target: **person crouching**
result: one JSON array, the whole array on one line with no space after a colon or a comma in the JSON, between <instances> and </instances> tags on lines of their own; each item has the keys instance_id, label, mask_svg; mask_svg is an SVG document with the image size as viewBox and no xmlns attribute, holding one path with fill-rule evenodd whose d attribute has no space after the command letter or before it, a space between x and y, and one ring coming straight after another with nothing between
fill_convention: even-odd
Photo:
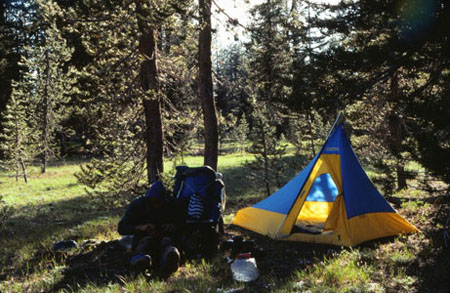
<instances>
[{"instance_id":1,"label":"person crouching","mask_svg":"<svg viewBox=\"0 0 450 293\"><path fill-rule=\"evenodd\" d=\"M175 246L174 240L178 233L177 229L182 218L182 215L174 202L169 201L166 195L166 191L161 181L156 181L145 194L135 199L129 205L125 214L118 224L118 232L122 235L134 235L132 249L133 247L133 255L130 260L130 264L132 268L138 271L144 271L148 269L159 267L161 274L166 277L177 271L180 263L180 252Z\"/></svg>"}]
</instances>

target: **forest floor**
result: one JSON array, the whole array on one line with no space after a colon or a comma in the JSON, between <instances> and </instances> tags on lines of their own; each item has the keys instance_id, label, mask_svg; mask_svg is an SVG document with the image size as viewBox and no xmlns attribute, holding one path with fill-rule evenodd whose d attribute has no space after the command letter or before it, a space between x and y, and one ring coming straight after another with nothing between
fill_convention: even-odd
<instances>
[{"instance_id":1,"label":"forest floor","mask_svg":"<svg viewBox=\"0 0 450 293\"><path fill-rule=\"evenodd\" d=\"M396 208L400 214L421 230L419 233L388 238L367 242L352 248L325 245L276 241L230 225L236 211L263 198L265 194L248 180L244 163L252 159L251 155L231 152L220 155L219 168L224 175L228 197L225 220L225 239L237 234L252 239L263 250L256 258L261 277L253 283L240 283L232 280L230 269L226 259L227 253L221 252L209 258L188 260L182 268L167 280L130 273L128 266L128 256L117 243L116 225L126 207L109 208L100 205L84 192L74 175L79 169L80 162L66 162L49 167L45 174L40 174L37 167L30 168L29 184L18 181L4 173L0 173L0 230L0 292L26 292L71 291L88 292L96 291L119 292L300 292L304 291L319 292L327 291L332 292L352 291L365 292L447 292L450 287L450 248L444 248L443 229L450 210L448 197L411 188L392 195L401 203ZM306 159L291 154L284 157L288 167L283 177L286 181L293 176L305 165ZM65 252L55 252L52 244L62 239L73 239L79 244L88 239L92 240L91 244ZM197 156L183 158L188 165L201 165L202 158ZM173 164L168 162L165 169L173 168Z\"/></svg>"}]
</instances>

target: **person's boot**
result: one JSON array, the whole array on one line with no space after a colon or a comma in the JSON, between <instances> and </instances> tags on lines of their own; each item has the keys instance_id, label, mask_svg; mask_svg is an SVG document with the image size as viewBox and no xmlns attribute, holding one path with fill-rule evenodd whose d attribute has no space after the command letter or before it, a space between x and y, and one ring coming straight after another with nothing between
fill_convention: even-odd
<instances>
[{"instance_id":1,"label":"person's boot","mask_svg":"<svg viewBox=\"0 0 450 293\"><path fill-rule=\"evenodd\" d=\"M162 256L161 265L161 269L164 276L167 277L174 273L178 270L180 263L180 254L177 248L172 246L168 246L165 250Z\"/></svg>"},{"instance_id":2,"label":"person's boot","mask_svg":"<svg viewBox=\"0 0 450 293\"><path fill-rule=\"evenodd\" d=\"M130 264L133 270L140 271L138 272L143 272L147 269L150 269L151 267L152 261L151 263L151 258L149 255L137 254L138 255L134 255L130 260Z\"/></svg>"}]
</instances>

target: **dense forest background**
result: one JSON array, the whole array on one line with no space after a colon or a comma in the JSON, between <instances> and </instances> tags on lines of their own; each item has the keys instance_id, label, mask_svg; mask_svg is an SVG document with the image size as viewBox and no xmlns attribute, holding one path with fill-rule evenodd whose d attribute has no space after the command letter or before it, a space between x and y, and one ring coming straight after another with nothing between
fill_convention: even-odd
<instances>
[{"instance_id":1,"label":"dense forest background","mask_svg":"<svg viewBox=\"0 0 450 293\"><path fill-rule=\"evenodd\" d=\"M450 0L119 0L0 0L0 292L397 292L447 292L449 287L450 200ZM349 248L313 243L278 241L231 225L237 211L265 198L297 174L321 148L338 113L344 115L344 127L363 169L398 213L421 231L366 242ZM176 165L210 166L222 173L228 201L223 215L224 241L235 236L251 239L261 249L254 254L261 274L257 281L243 284L233 280L227 258L231 252L222 250L210 258L189 259L168 281L131 272L127 253L119 244L117 225L131 199L143 193L155 180L162 180L170 191ZM59 252L54 245L66 240L79 247Z\"/></svg>"},{"instance_id":2,"label":"dense forest background","mask_svg":"<svg viewBox=\"0 0 450 293\"><path fill-rule=\"evenodd\" d=\"M280 184L277 173L282 167L279 159L285 148L284 141L293 144L299 154L311 155L317 151L337 113L345 114L347 130L360 157L379 172L379 181L387 193L407 187L406 178L432 175L449 183L450 41L450 10L448 1L344 1L334 4L296 0L267 0L251 7L249 24L244 24L222 9L219 1L164 0L146 1L86 1L2 0L0 8L0 111L1 167L27 179L26 169L29 164L39 164L44 174L47 163L72 157L89 159L77 176L90 192L120 193L141 190L164 174L163 160L194 152L198 142L205 142L205 163L217 168L218 147L226 141L238 142L245 149L247 140L251 142L249 150L257 156L257 162L248 166L270 191L270 186ZM235 35L235 42L211 48L211 38L216 32L211 27L211 16L224 15L229 33L239 29L245 33ZM412 161L420 163L426 171L406 171L405 166Z\"/></svg>"}]
</instances>

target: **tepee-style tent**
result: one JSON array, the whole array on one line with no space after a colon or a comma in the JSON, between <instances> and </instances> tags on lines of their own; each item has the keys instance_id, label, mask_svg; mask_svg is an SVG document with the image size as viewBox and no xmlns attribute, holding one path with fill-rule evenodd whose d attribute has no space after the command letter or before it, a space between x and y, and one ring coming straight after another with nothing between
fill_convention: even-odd
<instances>
[{"instance_id":1,"label":"tepee-style tent","mask_svg":"<svg viewBox=\"0 0 450 293\"><path fill-rule=\"evenodd\" d=\"M404 233L415 232L419 230L399 215L383 197L370 180L358 161L344 130L342 123L343 119L340 115L334 124L326 141L320 151L307 166L299 174L273 194L252 206L239 210L232 224L269 236L274 239L352 246L368 240Z\"/></svg>"}]
</instances>

